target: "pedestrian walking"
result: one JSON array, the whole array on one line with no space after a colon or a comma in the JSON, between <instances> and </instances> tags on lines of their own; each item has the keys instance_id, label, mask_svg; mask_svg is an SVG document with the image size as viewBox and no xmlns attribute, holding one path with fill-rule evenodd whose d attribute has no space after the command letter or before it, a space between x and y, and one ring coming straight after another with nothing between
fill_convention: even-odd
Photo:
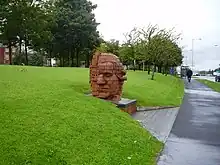
<instances>
[{"instance_id":1,"label":"pedestrian walking","mask_svg":"<svg viewBox=\"0 0 220 165\"><path fill-rule=\"evenodd\" d=\"M192 70L190 69L188 69L186 73L186 75L189 83L190 81L191 83L191 78L193 74Z\"/></svg>"}]
</instances>

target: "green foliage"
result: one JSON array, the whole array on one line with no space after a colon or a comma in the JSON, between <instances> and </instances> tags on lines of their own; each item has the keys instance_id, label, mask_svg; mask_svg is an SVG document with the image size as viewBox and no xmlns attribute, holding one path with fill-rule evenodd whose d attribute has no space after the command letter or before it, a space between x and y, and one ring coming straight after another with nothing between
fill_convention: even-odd
<instances>
[{"instance_id":1,"label":"green foliage","mask_svg":"<svg viewBox=\"0 0 220 165\"><path fill-rule=\"evenodd\" d=\"M29 65L34 66L43 66L44 64L44 56L41 56L43 55L37 52L34 53L29 55Z\"/></svg>"},{"instance_id":2,"label":"green foliage","mask_svg":"<svg viewBox=\"0 0 220 165\"><path fill-rule=\"evenodd\" d=\"M154 72L157 66L159 72L161 72L163 67L166 72L167 73L170 67L174 67L178 66L182 64L182 52L181 48L177 44L180 37L180 35L173 32L173 30L160 29L156 26L149 25L147 28L141 28L139 29L135 28L130 31L132 32L127 33L125 36L126 41L125 42L120 48L119 52L119 56L123 62L123 63L128 64L132 64L135 60L138 64L143 63L149 66L153 66L152 79L154 78Z\"/></svg>"},{"instance_id":3,"label":"green foliage","mask_svg":"<svg viewBox=\"0 0 220 165\"><path fill-rule=\"evenodd\" d=\"M1 2L0 25L0 38L8 47L17 46L21 49L21 47L25 47L25 54L26 64L29 63L28 49L32 49L40 52L45 51L47 57L58 57L62 62L66 61L74 63L73 61L76 60L76 65L79 66L79 60L86 60L89 64L90 55L96 46L100 44L100 38L97 29L98 24L95 19L93 11L97 6L86 0L61 0L55 1L45 0L47 1L39 0L9 0ZM10 59L12 56L11 51L10 53Z\"/></svg>"},{"instance_id":4,"label":"green foliage","mask_svg":"<svg viewBox=\"0 0 220 165\"><path fill-rule=\"evenodd\" d=\"M126 46L128 45L122 45L120 48L119 52L119 56L121 60L123 63L124 64L128 65L132 63L133 58L132 57L132 53L131 49L133 48Z\"/></svg>"},{"instance_id":5,"label":"green foliage","mask_svg":"<svg viewBox=\"0 0 220 165\"><path fill-rule=\"evenodd\" d=\"M87 68L94 50L113 53L120 57L124 64L128 65L133 64L133 68L145 62L148 68L153 67L153 72L157 66L160 73L163 67L167 71L171 67L179 66L182 62L182 54L181 49L178 45L179 35L176 35L173 30L159 29L159 27L150 25L146 28L134 28L129 32L125 34L125 42L121 46L118 41L114 39L107 41L102 40L97 29L98 24L96 21L93 11L97 6L86 0L59 0L55 1L49 0L44 1L42 0L9 0L5 1L1 1L0 12L0 40L10 48L13 46L19 46L20 51L19 54L23 53L20 48L25 47L25 63L29 64L28 48L38 52L43 52L49 58L54 57L59 58L62 66L80 66L80 61L86 61ZM10 50L10 61L12 64L12 56Z\"/></svg>"},{"instance_id":6,"label":"green foliage","mask_svg":"<svg viewBox=\"0 0 220 165\"><path fill-rule=\"evenodd\" d=\"M34 66L43 66L45 62L44 59L45 55L44 57L40 52L35 52L33 53L28 53L29 61L29 65ZM25 53L23 51L21 54L17 53L16 54L13 59L13 64L16 65L21 65L23 63L24 65L26 61L25 57Z\"/></svg>"},{"instance_id":7,"label":"green foliage","mask_svg":"<svg viewBox=\"0 0 220 165\"><path fill-rule=\"evenodd\" d=\"M79 66L79 58L80 52L84 51L88 55L95 47L95 46L99 44L99 34L96 29L98 25L92 12L96 7L96 5L94 5L90 2L86 0L65 0L55 3L56 9L55 18L56 22L56 26L54 30L55 32L53 43L55 47L55 52L57 56L63 60L66 58L70 59L73 67L73 59L76 58L77 66Z\"/></svg>"},{"instance_id":8,"label":"green foliage","mask_svg":"<svg viewBox=\"0 0 220 165\"><path fill-rule=\"evenodd\" d=\"M119 54L120 47L119 45L119 41L113 39L109 41L106 41L100 44L100 46L95 49L98 51L108 53L112 53L118 56Z\"/></svg>"},{"instance_id":9,"label":"green foliage","mask_svg":"<svg viewBox=\"0 0 220 165\"><path fill-rule=\"evenodd\" d=\"M30 67L21 66L17 67L4 66L0 66L0 89L1 93L0 98L0 164L18 164L47 165L64 164L98 164L96 165L132 164L149 165L156 164L156 158L162 148L162 144L153 137L135 121L127 114L122 112L110 103L84 95L83 92L89 88L88 79L88 70L76 68L62 68ZM138 78L144 77L144 75L135 74L130 76ZM23 67L27 71L20 71ZM136 89L132 88L133 92Z\"/></svg>"},{"instance_id":10,"label":"green foliage","mask_svg":"<svg viewBox=\"0 0 220 165\"><path fill-rule=\"evenodd\" d=\"M25 54L24 53L18 54L20 53L16 53L13 59L13 64L16 65L21 65L23 63L24 65L26 61L25 57Z\"/></svg>"}]
</instances>

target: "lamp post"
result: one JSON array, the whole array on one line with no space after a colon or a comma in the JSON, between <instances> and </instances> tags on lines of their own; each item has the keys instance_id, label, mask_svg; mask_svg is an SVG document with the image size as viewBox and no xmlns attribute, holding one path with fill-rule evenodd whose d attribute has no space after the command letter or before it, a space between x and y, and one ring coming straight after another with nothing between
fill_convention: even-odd
<instances>
[{"instance_id":1,"label":"lamp post","mask_svg":"<svg viewBox=\"0 0 220 165\"><path fill-rule=\"evenodd\" d=\"M193 70L194 62L194 41L197 40L203 40L200 38L196 38L198 39L192 39L192 68Z\"/></svg>"},{"instance_id":2,"label":"lamp post","mask_svg":"<svg viewBox=\"0 0 220 165\"><path fill-rule=\"evenodd\" d=\"M187 55L184 55L184 59L186 67L188 64L188 56ZM185 50L183 51L184 53L185 54L186 52L190 52L192 50Z\"/></svg>"}]
</instances>

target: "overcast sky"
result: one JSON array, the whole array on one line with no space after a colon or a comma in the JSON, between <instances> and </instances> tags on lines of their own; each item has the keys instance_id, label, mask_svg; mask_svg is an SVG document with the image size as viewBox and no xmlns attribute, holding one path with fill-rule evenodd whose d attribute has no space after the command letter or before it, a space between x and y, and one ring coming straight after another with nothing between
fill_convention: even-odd
<instances>
[{"instance_id":1,"label":"overcast sky","mask_svg":"<svg viewBox=\"0 0 220 165\"><path fill-rule=\"evenodd\" d=\"M192 39L200 38L203 40L195 40L194 45L194 61L196 69L213 69L218 67L220 63L220 9L219 11L220 4L220 0L90 0L94 3L98 5L97 9L95 11L97 22L101 23L98 28L99 32L104 36L104 40L117 39L123 42L124 38L123 33L129 32L134 27L141 27L146 26L150 23L154 25L157 24L162 28L169 28L175 27L176 31L182 33L182 37L181 46L185 46L184 53L185 58L184 62L191 66L192 60L192 52L190 51L192 48ZM216 43L219 46L215 48Z\"/></svg>"}]
</instances>

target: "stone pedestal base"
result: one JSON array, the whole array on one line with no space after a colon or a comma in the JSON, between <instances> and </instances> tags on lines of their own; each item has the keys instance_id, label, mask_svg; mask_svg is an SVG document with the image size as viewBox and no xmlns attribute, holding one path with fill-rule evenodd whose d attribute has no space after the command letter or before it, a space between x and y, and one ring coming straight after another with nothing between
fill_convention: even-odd
<instances>
[{"instance_id":1,"label":"stone pedestal base","mask_svg":"<svg viewBox=\"0 0 220 165\"><path fill-rule=\"evenodd\" d=\"M136 104L137 102L136 100L132 100L123 98L117 103L115 103L120 110L121 108L121 110L130 114L132 114L136 112L137 112L137 108Z\"/></svg>"}]
</instances>

